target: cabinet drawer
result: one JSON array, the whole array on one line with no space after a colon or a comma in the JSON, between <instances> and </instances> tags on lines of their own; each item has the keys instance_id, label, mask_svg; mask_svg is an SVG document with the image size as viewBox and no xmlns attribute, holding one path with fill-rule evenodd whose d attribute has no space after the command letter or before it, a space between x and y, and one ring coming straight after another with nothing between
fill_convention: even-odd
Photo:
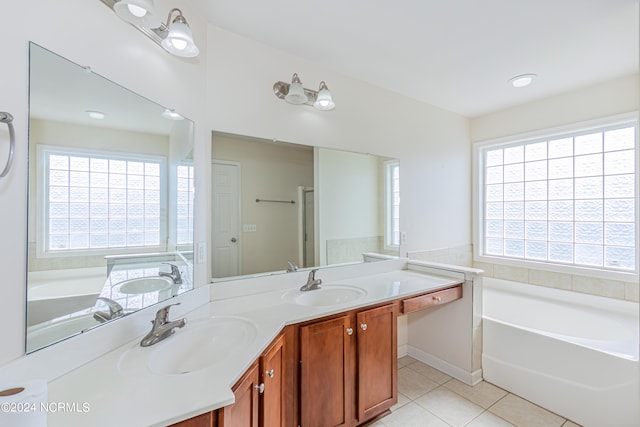
<instances>
[{"instance_id":1,"label":"cabinet drawer","mask_svg":"<svg viewBox=\"0 0 640 427\"><path fill-rule=\"evenodd\" d=\"M462 284L457 285L457 286L426 294L406 299L402 301L402 306L401 310L402 314L406 314L430 307L440 305L462 298Z\"/></svg>"}]
</instances>

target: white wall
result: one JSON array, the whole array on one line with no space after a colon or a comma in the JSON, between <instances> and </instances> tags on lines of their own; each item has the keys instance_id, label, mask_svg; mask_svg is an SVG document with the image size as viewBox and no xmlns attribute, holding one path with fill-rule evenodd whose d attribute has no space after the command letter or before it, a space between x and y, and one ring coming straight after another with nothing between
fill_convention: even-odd
<instances>
[{"instance_id":1,"label":"white wall","mask_svg":"<svg viewBox=\"0 0 640 427\"><path fill-rule=\"evenodd\" d=\"M289 55L264 45L210 26L208 42L207 75L208 86L207 127L219 131L280 140L304 144L373 154L400 159L401 187L401 227L408 235L407 245L403 246L402 252L447 247L470 243L470 177L471 162L468 119L347 77L328 70L319 64ZM332 112L320 112L305 106L293 106L276 98L272 91L274 81L290 81L293 72L298 73L305 87L314 88L324 79L331 90L337 106Z\"/></svg>"},{"instance_id":2,"label":"white wall","mask_svg":"<svg viewBox=\"0 0 640 427\"><path fill-rule=\"evenodd\" d=\"M466 118L329 71L321 66L204 24L186 0L156 0L156 9L162 14L169 10L169 5L180 7L189 21L202 53L198 58L186 60L170 56L136 30L118 18L98 0L34 0L26 2L4 2L0 30L3 47L0 71L0 111L10 111L15 117L17 145L14 170L0 184L0 269L3 273L0 324L12 326L4 329L0 351L0 364L23 355L25 295L28 86L28 40L33 41L77 63L90 65L92 70L158 103L174 109L196 122L196 140L194 156L196 163L196 241L209 240L210 186L211 130L277 139L311 145L370 153L400 159L402 203L401 228L409 234L403 252L454 246L470 243L470 169L469 124ZM291 106L277 99L271 89L275 80L289 80L293 72L298 72L307 87L314 88L324 79L333 92L337 106L335 111L323 114L307 107ZM211 276L208 266L196 265L196 286Z\"/></svg>"},{"instance_id":3,"label":"white wall","mask_svg":"<svg viewBox=\"0 0 640 427\"><path fill-rule=\"evenodd\" d=\"M204 109L205 63L204 58L185 60L172 57L132 27L121 20L98 0L35 0L26 2L2 2L3 23L0 27L0 37L3 41L2 62L0 69L0 111L9 111L14 117L17 144L14 167L8 176L0 181L0 268L3 277L0 304L0 324L11 326L3 329L0 351L0 365L23 354L24 347L27 203L28 61L28 42L32 41L81 65L90 65L92 70L156 102L178 111L199 124L203 124ZM169 4L179 6L187 17L201 48L206 51L206 27L185 0L158 0L155 7L163 14L169 10ZM208 138L202 127L196 126L196 152L207 147ZM201 264L195 267L197 277L206 277ZM204 199L200 197L195 209L205 209ZM196 228L201 227L204 215L200 214ZM209 173L205 168L200 168L196 174ZM3 139L0 143L5 150L7 145ZM5 151L0 151L0 157L4 160Z\"/></svg>"}]
</instances>

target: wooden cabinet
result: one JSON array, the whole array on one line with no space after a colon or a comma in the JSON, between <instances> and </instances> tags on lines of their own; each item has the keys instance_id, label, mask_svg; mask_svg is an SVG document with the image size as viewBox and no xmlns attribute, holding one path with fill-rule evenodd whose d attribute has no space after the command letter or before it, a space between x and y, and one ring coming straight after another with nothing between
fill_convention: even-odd
<instances>
[{"instance_id":1,"label":"wooden cabinet","mask_svg":"<svg viewBox=\"0 0 640 427\"><path fill-rule=\"evenodd\" d=\"M358 399L358 420L362 422L380 414L388 409L397 402L397 304L392 304L357 313L357 339Z\"/></svg>"},{"instance_id":2,"label":"wooden cabinet","mask_svg":"<svg viewBox=\"0 0 640 427\"><path fill-rule=\"evenodd\" d=\"M392 303L384 306L357 312L350 312L340 316L300 327L300 426L305 427L352 426L360 424L386 411L397 401L397 343L396 338L398 304Z\"/></svg>"},{"instance_id":3,"label":"wooden cabinet","mask_svg":"<svg viewBox=\"0 0 640 427\"><path fill-rule=\"evenodd\" d=\"M170 426L171 427L217 427L217 411L212 411L177 423Z\"/></svg>"},{"instance_id":4,"label":"wooden cabinet","mask_svg":"<svg viewBox=\"0 0 640 427\"><path fill-rule=\"evenodd\" d=\"M233 389L235 397L235 403L218 410L218 427L259 427L259 399L260 385L259 366L257 360L236 384Z\"/></svg>"},{"instance_id":5,"label":"wooden cabinet","mask_svg":"<svg viewBox=\"0 0 640 427\"><path fill-rule=\"evenodd\" d=\"M300 328L300 375L299 379L300 387L300 425L304 427L341 426L349 426L352 417L351 408L354 378L354 373L351 368L352 364L353 332L351 315L346 315L333 319L319 322Z\"/></svg>"},{"instance_id":6,"label":"wooden cabinet","mask_svg":"<svg viewBox=\"0 0 640 427\"><path fill-rule=\"evenodd\" d=\"M289 367L287 362L286 341L286 336L283 334L275 340L269 348L262 355L259 362L261 377L261 382L263 389L260 399L260 425L267 427L285 427L287 416L287 372Z\"/></svg>"},{"instance_id":7,"label":"wooden cabinet","mask_svg":"<svg viewBox=\"0 0 640 427\"><path fill-rule=\"evenodd\" d=\"M458 285L445 289L420 295L402 300L402 314L406 314L427 308L448 303L462 298L462 284L458 284Z\"/></svg>"}]
</instances>

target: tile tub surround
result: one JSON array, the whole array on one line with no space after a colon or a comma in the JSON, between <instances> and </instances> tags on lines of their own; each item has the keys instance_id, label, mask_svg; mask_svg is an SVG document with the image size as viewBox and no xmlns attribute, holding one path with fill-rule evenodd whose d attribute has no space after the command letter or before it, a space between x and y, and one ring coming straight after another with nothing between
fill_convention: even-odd
<instances>
[{"instance_id":1,"label":"tile tub surround","mask_svg":"<svg viewBox=\"0 0 640 427\"><path fill-rule=\"evenodd\" d=\"M474 427L579 427L578 425L545 409L484 381L472 387L461 382L409 356L398 359L399 373L399 392L398 403L392 408L390 414L369 425L369 427L459 427L463 426Z\"/></svg>"},{"instance_id":2,"label":"tile tub surround","mask_svg":"<svg viewBox=\"0 0 640 427\"><path fill-rule=\"evenodd\" d=\"M240 316L253 322L257 328L257 339L243 350L242 355L194 375L159 376L147 371L126 376L118 368L119 360L131 346L138 346L139 337L54 381L49 384L49 397L51 401L90 402L91 411L84 414L49 414L49 427L59 426L112 425L125 417L131 425L164 425L194 416L232 403L233 397L230 388L235 382L285 325L295 323L420 293L445 287L460 281L411 271L394 270L382 272L398 265L398 261L384 262L348 266L341 275L340 268L321 269L320 274L326 285L333 283L347 283L367 289L367 295L354 303L328 307L305 307L289 303L283 296L287 289L281 286L295 282L295 291L300 285L300 278L306 278L306 273L269 277L261 281L234 282L245 296L230 297L231 290L227 289L227 295L186 314L188 323L204 318L219 316ZM156 411L139 411L149 405L148 390L166 390L159 396L153 396ZM378 273L367 276L366 271Z\"/></svg>"},{"instance_id":3,"label":"tile tub surround","mask_svg":"<svg viewBox=\"0 0 640 427\"><path fill-rule=\"evenodd\" d=\"M603 279L594 277L547 271L480 262L474 262L474 267L484 270L485 277L489 277L566 290L634 302L640 302L640 281L636 280L626 281Z\"/></svg>"}]
</instances>

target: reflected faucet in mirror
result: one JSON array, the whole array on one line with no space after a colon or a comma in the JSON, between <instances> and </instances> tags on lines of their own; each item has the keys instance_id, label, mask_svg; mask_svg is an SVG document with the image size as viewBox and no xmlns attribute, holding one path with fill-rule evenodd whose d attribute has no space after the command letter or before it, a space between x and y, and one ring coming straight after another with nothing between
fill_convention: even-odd
<instances>
[{"instance_id":1,"label":"reflected faucet in mirror","mask_svg":"<svg viewBox=\"0 0 640 427\"><path fill-rule=\"evenodd\" d=\"M159 276L163 277L167 277L171 279L172 280L174 284L183 284L180 270L177 265L169 263L162 263L168 265L172 268L170 273L166 272L159 272Z\"/></svg>"},{"instance_id":2,"label":"reflected faucet in mirror","mask_svg":"<svg viewBox=\"0 0 640 427\"><path fill-rule=\"evenodd\" d=\"M98 297L96 301L101 301L105 303L108 307L108 311L98 311L94 312L93 317L96 320L101 323L103 323L124 315L124 310L122 306L117 302L105 297Z\"/></svg>"}]
</instances>

